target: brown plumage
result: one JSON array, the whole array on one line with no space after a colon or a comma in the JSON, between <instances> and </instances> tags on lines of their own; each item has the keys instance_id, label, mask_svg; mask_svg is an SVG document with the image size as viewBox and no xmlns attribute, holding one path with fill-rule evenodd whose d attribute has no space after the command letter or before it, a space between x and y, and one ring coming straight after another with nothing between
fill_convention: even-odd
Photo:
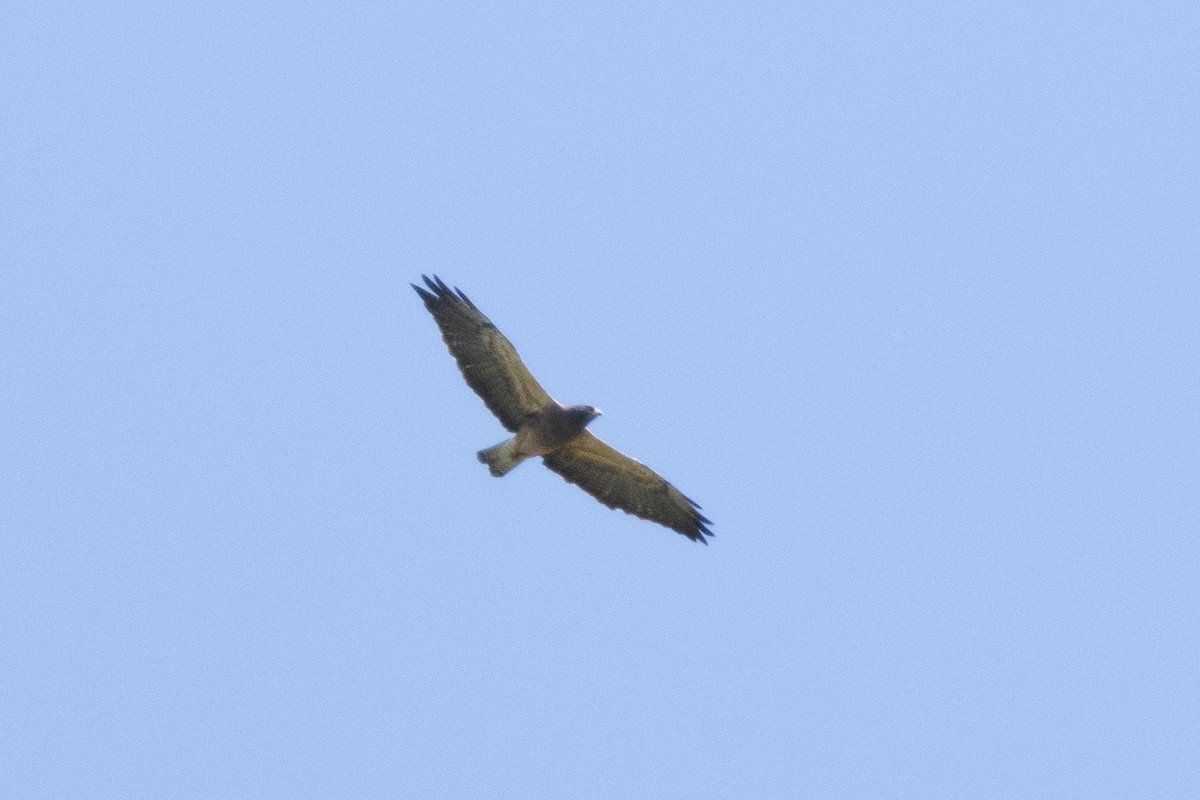
<instances>
[{"instance_id":1,"label":"brown plumage","mask_svg":"<svg viewBox=\"0 0 1200 800\"><path fill-rule=\"evenodd\" d=\"M601 413L591 406L562 406L549 396L524 365L513 346L458 288L452 289L439 278L422 276L427 287L413 286L436 321L466 381L509 431L517 435L477 454L495 476L502 476L526 458L541 455L546 466L608 506L663 525L696 541L707 543L711 522L700 513L700 506L642 463L607 445L584 428Z\"/></svg>"}]
</instances>

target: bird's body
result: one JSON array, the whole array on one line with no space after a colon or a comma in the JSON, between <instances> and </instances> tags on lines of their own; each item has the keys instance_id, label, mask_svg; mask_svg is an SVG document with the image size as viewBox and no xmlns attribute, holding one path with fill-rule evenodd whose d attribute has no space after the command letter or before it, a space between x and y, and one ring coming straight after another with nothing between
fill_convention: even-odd
<instances>
[{"instance_id":1,"label":"bird's body","mask_svg":"<svg viewBox=\"0 0 1200 800\"><path fill-rule=\"evenodd\" d=\"M501 477L526 458L541 456L545 465L607 505L664 525L696 541L706 542L711 522L700 513L699 506L647 466L617 451L586 430L587 425L601 414L592 405L561 406L543 389L522 362L511 344L459 289L452 290L441 279L424 277L426 288L413 286L438 324L444 340L469 385L514 437L477 453L494 476Z\"/></svg>"},{"instance_id":2,"label":"bird's body","mask_svg":"<svg viewBox=\"0 0 1200 800\"><path fill-rule=\"evenodd\" d=\"M494 476L501 477L527 457L549 455L581 434L589 423L602 413L590 406L579 406L563 407L556 404L529 415L514 437L478 453L479 460L487 465Z\"/></svg>"}]
</instances>

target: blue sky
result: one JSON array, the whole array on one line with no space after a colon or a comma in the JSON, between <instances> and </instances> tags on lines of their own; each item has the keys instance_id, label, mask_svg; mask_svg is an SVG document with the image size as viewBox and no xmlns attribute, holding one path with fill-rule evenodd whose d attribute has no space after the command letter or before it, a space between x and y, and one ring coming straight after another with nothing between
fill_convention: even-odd
<instances>
[{"instance_id":1,"label":"blue sky","mask_svg":"<svg viewBox=\"0 0 1200 800\"><path fill-rule=\"evenodd\" d=\"M0 779L10 797L687 797L1187 797L1200 795L1200 551L1199 547L1200 135L1196 49L1200 16L1192 4L348 4L71 5L15 4L1 33L0 366L3 370L0 508ZM661 472L704 506L717 535L709 548L604 507L533 462L496 481L473 456L505 434L459 376L410 284L426 272L461 287L501 327L555 398L603 408L593 432Z\"/></svg>"}]
</instances>

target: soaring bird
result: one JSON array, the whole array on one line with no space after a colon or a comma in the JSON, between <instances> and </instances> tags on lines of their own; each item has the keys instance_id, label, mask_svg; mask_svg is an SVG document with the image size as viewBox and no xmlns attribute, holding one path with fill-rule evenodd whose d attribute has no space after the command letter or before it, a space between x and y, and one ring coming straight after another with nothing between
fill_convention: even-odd
<instances>
[{"instance_id":1,"label":"soaring bird","mask_svg":"<svg viewBox=\"0 0 1200 800\"><path fill-rule=\"evenodd\" d=\"M460 289L451 288L439 278L422 276L426 287L412 285L435 320L466 381L513 436L476 454L494 476L501 477L527 458L540 456L545 465L607 506L665 526L706 545L712 522L700 513L701 507L648 467L605 443L585 429L602 412L589 405L564 406L555 401L531 374L509 341Z\"/></svg>"}]
</instances>

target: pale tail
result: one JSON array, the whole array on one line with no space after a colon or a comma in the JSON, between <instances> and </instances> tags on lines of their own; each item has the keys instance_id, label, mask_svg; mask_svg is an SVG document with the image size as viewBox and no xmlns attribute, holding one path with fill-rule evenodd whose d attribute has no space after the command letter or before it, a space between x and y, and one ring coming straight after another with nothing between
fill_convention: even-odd
<instances>
[{"instance_id":1,"label":"pale tail","mask_svg":"<svg viewBox=\"0 0 1200 800\"><path fill-rule=\"evenodd\" d=\"M503 476L524 459L516 454L516 441L514 437L492 447L479 451L477 455L481 462L487 464L492 475L498 477Z\"/></svg>"}]
</instances>

